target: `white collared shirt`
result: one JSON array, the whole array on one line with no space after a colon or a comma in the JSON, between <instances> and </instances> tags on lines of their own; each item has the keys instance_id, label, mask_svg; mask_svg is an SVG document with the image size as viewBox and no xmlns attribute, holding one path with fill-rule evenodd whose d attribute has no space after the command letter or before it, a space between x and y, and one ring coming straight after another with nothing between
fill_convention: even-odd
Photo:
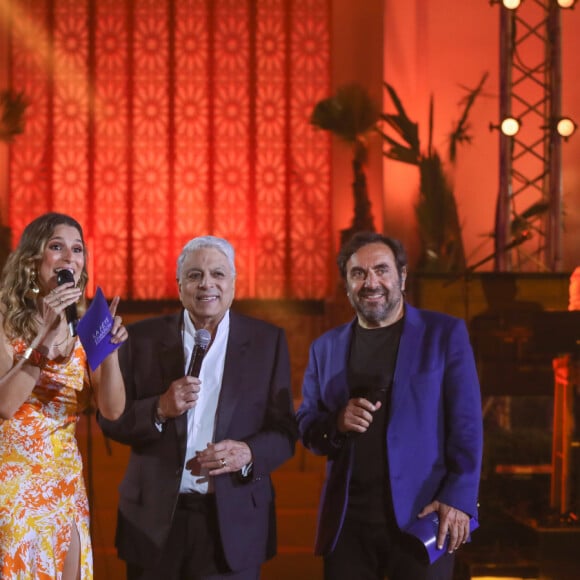
<instances>
[{"instance_id":1,"label":"white collared shirt","mask_svg":"<svg viewBox=\"0 0 580 580\"><path fill-rule=\"evenodd\" d=\"M213 478L209 477L207 470L203 470L197 475L193 475L191 471L191 464L197 452L206 449L207 445L214 440L216 414L223 376L230 322L229 309L219 324L213 341L203 359L200 374L201 386L196 406L187 412L187 443L185 465L182 475L180 493L196 492L203 493L213 492ZM183 338L185 365L184 374L186 375L194 345L194 337L196 330L187 310L184 314Z\"/></svg>"}]
</instances>

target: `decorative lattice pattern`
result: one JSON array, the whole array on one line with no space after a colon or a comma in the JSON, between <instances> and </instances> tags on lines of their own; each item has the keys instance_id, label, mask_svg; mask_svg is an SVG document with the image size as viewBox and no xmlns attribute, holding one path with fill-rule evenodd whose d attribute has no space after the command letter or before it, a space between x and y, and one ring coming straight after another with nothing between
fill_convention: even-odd
<instances>
[{"instance_id":1,"label":"decorative lattice pattern","mask_svg":"<svg viewBox=\"0 0 580 580\"><path fill-rule=\"evenodd\" d=\"M331 252L329 143L326 137L314 132L307 120L315 102L329 94L329 0L16 0L14 6L12 85L25 93L30 102L25 133L13 144L10 168L10 224L16 241L27 222L46 210L70 213L83 224L91 253L91 278L110 296L117 294L130 299L156 299L176 297L175 260L183 244L194 236L208 233L228 238L237 249L238 298L322 298L328 293Z\"/></svg>"}]
</instances>

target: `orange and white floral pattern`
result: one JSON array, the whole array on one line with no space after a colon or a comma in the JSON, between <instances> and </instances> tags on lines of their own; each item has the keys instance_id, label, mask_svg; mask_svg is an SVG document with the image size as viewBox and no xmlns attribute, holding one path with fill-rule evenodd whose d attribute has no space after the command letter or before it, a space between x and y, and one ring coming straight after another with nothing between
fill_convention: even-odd
<instances>
[{"instance_id":1,"label":"orange and white floral pattern","mask_svg":"<svg viewBox=\"0 0 580 580\"><path fill-rule=\"evenodd\" d=\"M4 580L46 580L60 578L70 542L72 526L76 526L81 541L81 579L92 579L92 553L89 529L89 509L82 471L82 460L75 437L75 429L79 414L89 404L90 390L87 382L84 350L77 339L72 356L63 361L50 361L42 371L38 382L29 398L11 419L0 421L0 577ZM22 353L27 346L20 340L13 343L15 353Z\"/></svg>"}]
</instances>

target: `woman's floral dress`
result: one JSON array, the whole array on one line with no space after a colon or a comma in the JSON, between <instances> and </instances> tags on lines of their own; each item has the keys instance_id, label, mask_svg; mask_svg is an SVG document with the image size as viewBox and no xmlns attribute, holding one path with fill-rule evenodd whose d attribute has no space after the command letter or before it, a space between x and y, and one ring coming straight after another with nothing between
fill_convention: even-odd
<instances>
[{"instance_id":1,"label":"woman's floral dress","mask_svg":"<svg viewBox=\"0 0 580 580\"><path fill-rule=\"evenodd\" d=\"M39 379L29 398L11 419L0 421L0 578L4 580L47 579L60 579L71 538L72 525L78 530L81 546L81 579L92 579L92 552L90 539L88 502L83 477L82 460L75 437L75 430L79 415L88 405L90 398L84 351L77 337L72 355L64 361L49 361L41 371ZM28 345L17 339L13 344L15 354L22 354Z\"/></svg>"}]
</instances>

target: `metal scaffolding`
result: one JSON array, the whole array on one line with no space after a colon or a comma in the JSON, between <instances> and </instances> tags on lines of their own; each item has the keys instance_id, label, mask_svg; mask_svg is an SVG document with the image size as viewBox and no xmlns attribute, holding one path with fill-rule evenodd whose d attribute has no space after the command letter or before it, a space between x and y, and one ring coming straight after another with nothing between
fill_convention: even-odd
<instances>
[{"instance_id":1,"label":"metal scaffolding","mask_svg":"<svg viewBox=\"0 0 580 580\"><path fill-rule=\"evenodd\" d=\"M500 2L500 123L509 116L520 122L520 130L513 136L506 135L500 130L499 190L496 211L495 236L495 271L560 271L562 264L562 173L561 151L562 139L556 128L561 112L561 9L556 0L525 0L515 9L508 9Z\"/></svg>"}]
</instances>

